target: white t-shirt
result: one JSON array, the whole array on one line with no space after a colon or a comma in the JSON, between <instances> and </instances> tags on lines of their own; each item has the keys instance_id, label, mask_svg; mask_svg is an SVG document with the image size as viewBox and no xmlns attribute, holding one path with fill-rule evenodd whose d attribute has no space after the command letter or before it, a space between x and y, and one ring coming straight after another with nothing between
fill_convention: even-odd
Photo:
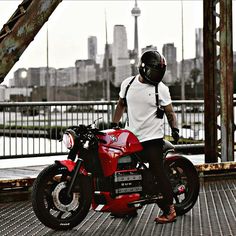
<instances>
[{"instance_id":1,"label":"white t-shirt","mask_svg":"<svg viewBox=\"0 0 236 236\"><path fill-rule=\"evenodd\" d=\"M163 138L164 134L163 126L164 124L164 119L160 119L156 118L156 109L157 111L155 92L155 86L139 82L139 76L138 74L129 88L126 97L127 100L129 125L126 121L126 128L135 134L141 142L150 140L154 139ZM168 87L164 83L160 82L158 86L159 101L159 105L164 106L171 104L171 99ZM124 99L127 86L133 77L129 77L122 82L120 91L119 96Z\"/></svg>"}]
</instances>

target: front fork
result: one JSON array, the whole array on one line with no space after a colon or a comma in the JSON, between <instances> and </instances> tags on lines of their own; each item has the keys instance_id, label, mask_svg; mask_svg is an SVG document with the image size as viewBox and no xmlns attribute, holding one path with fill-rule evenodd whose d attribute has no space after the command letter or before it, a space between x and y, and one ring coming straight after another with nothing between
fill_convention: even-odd
<instances>
[{"instance_id":1,"label":"front fork","mask_svg":"<svg viewBox=\"0 0 236 236\"><path fill-rule=\"evenodd\" d=\"M76 187L79 182L79 174L82 166L83 160L79 158L78 159L76 162L76 165L75 166L73 175L70 183L68 187L67 194L68 197L70 197L72 192L73 187L74 187L75 185Z\"/></svg>"}]
</instances>

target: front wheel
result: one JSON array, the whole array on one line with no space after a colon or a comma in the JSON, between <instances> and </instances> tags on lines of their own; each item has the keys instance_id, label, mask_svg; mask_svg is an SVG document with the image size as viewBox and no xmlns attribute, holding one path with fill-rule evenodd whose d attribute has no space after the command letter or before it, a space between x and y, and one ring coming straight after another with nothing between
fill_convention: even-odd
<instances>
[{"instance_id":1,"label":"front wheel","mask_svg":"<svg viewBox=\"0 0 236 236\"><path fill-rule=\"evenodd\" d=\"M86 176L81 176L80 178L79 185L73 193L69 197L67 194L67 186L71 179L71 172L68 171L66 167L54 164L49 166L42 170L34 182L32 190L32 203L33 209L36 215L41 222L46 226L56 230L65 230L70 229L74 227L80 223L86 216L90 208L92 199L92 186L90 178Z\"/></svg>"},{"instance_id":2,"label":"front wheel","mask_svg":"<svg viewBox=\"0 0 236 236\"><path fill-rule=\"evenodd\" d=\"M187 158L180 156L176 156L172 158L167 158L164 163L165 169L171 183L174 195L174 200L175 208L177 215L182 215L188 212L195 204L199 195L200 184L198 174L194 166Z\"/></svg>"}]
</instances>

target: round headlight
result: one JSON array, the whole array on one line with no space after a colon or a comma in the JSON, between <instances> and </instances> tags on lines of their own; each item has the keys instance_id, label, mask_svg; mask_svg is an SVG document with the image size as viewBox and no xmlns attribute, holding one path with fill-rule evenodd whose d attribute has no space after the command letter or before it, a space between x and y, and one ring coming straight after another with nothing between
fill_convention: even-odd
<instances>
[{"instance_id":1,"label":"round headlight","mask_svg":"<svg viewBox=\"0 0 236 236\"><path fill-rule=\"evenodd\" d=\"M63 134L63 142L65 146L69 149L72 149L74 146L75 141L75 137L74 133L67 131Z\"/></svg>"}]
</instances>

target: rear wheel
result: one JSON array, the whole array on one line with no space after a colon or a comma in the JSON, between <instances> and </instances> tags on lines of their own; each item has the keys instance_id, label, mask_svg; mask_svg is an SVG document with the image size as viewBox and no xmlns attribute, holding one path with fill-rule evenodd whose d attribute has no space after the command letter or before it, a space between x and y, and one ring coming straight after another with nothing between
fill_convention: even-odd
<instances>
[{"instance_id":1,"label":"rear wheel","mask_svg":"<svg viewBox=\"0 0 236 236\"><path fill-rule=\"evenodd\" d=\"M32 192L32 203L33 209L36 215L41 222L48 227L58 230L63 230L70 229L74 227L80 223L86 216L90 208L92 199L92 187L91 183L90 178L85 176L81 176L79 183L79 185L73 193L69 197L67 194L68 184L71 179L71 174L66 167L61 166L57 164L53 164L44 169L38 176L34 182Z\"/></svg>"},{"instance_id":2,"label":"rear wheel","mask_svg":"<svg viewBox=\"0 0 236 236\"><path fill-rule=\"evenodd\" d=\"M189 160L184 157L180 156L174 157L175 158L166 159L164 164L165 166L166 171L171 183L174 195L174 200L175 208L177 215L182 215L192 209L192 208L195 204L199 195L199 189L200 187L198 174L194 166Z\"/></svg>"}]
</instances>

